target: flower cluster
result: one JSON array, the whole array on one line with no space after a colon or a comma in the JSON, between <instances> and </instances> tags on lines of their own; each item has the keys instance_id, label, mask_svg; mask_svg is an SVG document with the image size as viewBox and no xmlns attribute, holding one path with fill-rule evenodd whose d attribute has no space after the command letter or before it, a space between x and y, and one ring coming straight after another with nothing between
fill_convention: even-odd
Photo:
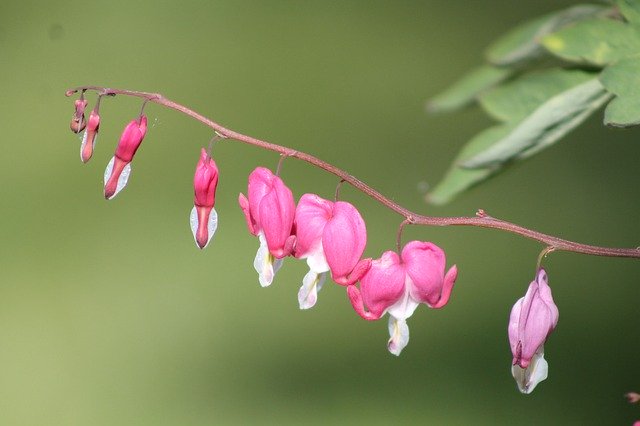
<instances>
[{"instance_id":1,"label":"flower cluster","mask_svg":"<svg viewBox=\"0 0 640 426\"><path fill-rule=\"evenodd\" d=\"M249 175L247 196L240 194L239 203L251 234L258 237L260 244L254 263L261 286L269 286L286 256L307 260L309 271L304 277L298 293L298 301L301 309L309 309L315 305L320 291L329 273L334 282L347 288L347 293L356 312L366 320L376 320L386 313L390 314L389 328L391 337L388 346L390 352L398 356L408 342L408 328L405 321L421 302L433 308L441 308L448 302L457 274L455 265L445 274L445 256L443 251L432 243L414 241L406 245L400 257L393 252L385 252L380 259L362 258L367 240L366 225L358 210L350 203L343 201L329 201L315 194L303 194L296 207L292 193L279 177L266 168L258 167Z\"/></svg>"},{"instance_id":2,"label":"flower cluster","mask_svg":"<svg viewBox=\"0 0 640 426\"><path fill-rule=\"evenodd\" d=\"M147 117L141 113L138 118L129 122L123 131L113 157L108 164L104 173L104 197L111 200L126 186L131 170L130 164L146 134L147 126ZM80 99L75 101L75 111L70 124L70 128L75 134L84 130L82 138L80 152L81 160L84 164L89 161L93 154L100 124L99 106L101 97L99 97L94 108L91 112L88 121L85 118L84 113L87 103L82 94Z\"/></svg>"},{"instance_id":3,"label":"flower cluster","mask_svg":"<svg viewBox=\"0 0 640 426\"><path fill-rule=\"evenodd\" d=\"M409 342L409 331L407 320L421 303L432 309L443 308L449 301L458 273L456 264L448 268L444 251L432 242L412 241L397 251L386 251L377 259L363 257L368 239L365 221L355 206L345 201L331 201L312 193L303 194L296 205L292 192L278 175L263 167L258 167L249 174L247 195L239 194L238 200L250 233L259 239L259 247L253 263L261 286L270 286L287 256L306 261L309 270L302 279L298 294L299 309L309 309L316 305L319 293L328 277L344 288L354 311L365 320L374 321L388 314L389 337L387 347L392 354L399 355ZM513 357L512 374L521 392L528 394L548 376L548 365L544 357L544 344L558 323L558 309L553 300L546 271L539 267L535 279L531 282L526 293L512 308L508 326L508 335ZM218 216L215 207L219 170L209 151L201 149L193 178L194 202L190 217L191 228L196 245L202 250L209 244L218 226ZM148 118L142 113L127 124L104 174L104 197L112 200L126 185L131 172L131 163L146 134ZM100 124L99 108L100 96L87 121L85 114L87 103L82 93L76 104L70 127L75 134L84 130L81 146L81 160L86 163L92 157ZM633 402L640 400L638 394L630 393L626 396Z\"/></svg>"}]
</instances>

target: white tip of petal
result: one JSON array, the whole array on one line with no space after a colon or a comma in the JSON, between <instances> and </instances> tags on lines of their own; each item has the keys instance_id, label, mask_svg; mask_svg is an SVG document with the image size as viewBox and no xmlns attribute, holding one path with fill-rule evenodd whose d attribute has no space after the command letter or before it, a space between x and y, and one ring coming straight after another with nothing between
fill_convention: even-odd
<instances>
[{"instance_id":1,"label":"white tip of petal","mask_svg":"<svg viewBox=\"0 0 640 426\"><path fill-rule=\"evenodd\" d=\"M87 138L88 134L86 128L83 134L81 142L80 155L81 161L85 162L84 161L82 154L87 141Z\"/></svg>"},{"instance_id":2,"label":"white tip of petal","mask_svg":"<svg viewBox=\"0 0 640 426\"><path fill-rule=\"evenodd\" d=\"M131 171L131 166L129 162L123 169L118 179L118 180L115 192L108 198L109 200L115 197L127 184ZM115 157L112 157L105 170L104 177L104 185L106 185L113 171L114 161L115 163Z\"/></svg>"},{"instance_id":3,"label":"white tip of petal","mask_svg":"<svg viewBox=\"0 0 640 426\"><path fill-rule=\"evenodd\" d=\"M299 309L308 309L313 307L317 301L317 295L325 282L327 273L325 272L319 274L310 270L303 279L303 283L298 292Z\"/></svg>"},{"instance_id":4,"label":"white tip of petal","mask_svg":"<svg viewBox=\"0 0 640 426\"><path fill-rule=\"evenodd\" d=\"M320 273L328 271L330 269L328 265L322 247L321 243L317 250L307 257L307 263L311 271L313 271L319 274Z\"/></svg>"},{"instance_id":5,"label":"white tip of petal","mask_svg":"<svg viewBox=\"0 0 640 426\"><path fill-rule=\"evenodd\" d=\"M259 276L259 282L262 287L266 287L271 284L275 275L282 265L284 259L277 259L270 253L263 233L262 232L258 234L260 242L260 246L256 254L254 261L254 267Z\"/></svg>"},{"instance_id":6,"label":"white tip of petal","mask_svg":"<svg viewBox=\"0 0 640 426\"><path fill-rule=\"evenodd\" d=\"M196 207L194 206L191 211L190 216L190 225L195 242L198 247L203 249L207 247L217 229L218 223L218 216L216 210L212 207L209 217L207 226L208 238L206 244L202 247L199 246L197 239L197 234L199 222L197 211Z\"/></svg>"},{"instance_id":7,"label":"white tip of petal","mask_svg":"<svg viewBox=\"0 0 640 426\"><path fill-rule=\"evenodd\" d=\"M85 162L83 158L83 152L87 142L88 137L88 133L86 129L83 133L81 141L80 153L80 157L82 162ZM94 136L93 143L93 149L97 145L98 133L96 132Z\"/></svg>"},{"instance_id":8,"label":"white tip of petal","mask_svg":"<svg viewBox=\"0 0 640 426\"><path fill-rule=\"evenodd\" d=\"M389 352L397 356L399 356L402 351L407 345L409 341L409 329L407 324L405 320L399 320L390 314L388 326L389 330L390 338L388 342L388 348Z\"/></svg>"},{"instance_id":9,"label":"white tip of petal","mask_svg":"<svg viewBox=\"0 0 640 426\"><path fill-rule=\"evenodd\" d=\"M548 376L548 364L544 357L544 348L541 346L533 357L528 367L525 370L518 365L512 365L512 374L516 382L521 393L526 394L530 394L541 381L545 380Z\"/></svg>"}]
</instances>

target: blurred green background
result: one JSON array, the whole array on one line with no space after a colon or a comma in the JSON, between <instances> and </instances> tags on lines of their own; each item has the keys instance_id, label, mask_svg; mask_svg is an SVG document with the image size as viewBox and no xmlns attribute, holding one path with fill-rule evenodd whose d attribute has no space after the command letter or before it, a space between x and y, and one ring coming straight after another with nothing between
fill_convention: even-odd
<instances>
[{"instance_id":1,"label":"blurred green background","mask_svg":"<svg viewBox=\"0 0 640 426\"><path fill-rule=\"evenodd\" d=\"M629 424L640 416L640 408L626 404L622 393L639 389L640 261L558 253L545 261L560 314L560 324L545 346L551 376L529 396L520 395L510 375L511 356L506 335L508 312L532 279L540 244L501 232L467 228L409 228L404 239L434 240L461 270L451 303L441 312L420 307L410 320L411 342L399 359L386 352L386 320L367 324L353 312L341 287L327 284L314 310L300 312L295 295L307 265L289 258L271 288L261 289L252 265L258 241L249 235L236 201L250 171L258 165L276 166L278 156L233 141L218 143L214 153L221 172L216 205L221 222L215 240L203 253L196 249L189 228L193 171L200 149L213 136L209 129L175 112L148 105L151 127L135 160L129 186L111 203L102 199L102 175L124 124L138 113L140 101L121 97L103 100L98 148L90 164L80 164L78 139L68 129L74 102L63 95L66 88L87 84L160 92L235 130L310 153L346 169L410 209L436 215L471 215L480 207L492 215L581 242L632 247L640 243L638 184L639 131L604 129L600 113L553 148L509 170L443 208L424 206L421 192L440 178L462 143L491 122L477 109L432 118L424 114L424 102L480 61L488 43L520 21L574 3L570 1L271 1L93 2L5 0L0 4L0 126L2 133L0 204L0 425L399 424L539 425L544 424ZM369 228L368 257L393 247L399 217L345 186L342 195L360 208ZM337 180L294 159L284 164L283 177L297 196L310 191L330 198Z\"/></svg>"}]
</instances>

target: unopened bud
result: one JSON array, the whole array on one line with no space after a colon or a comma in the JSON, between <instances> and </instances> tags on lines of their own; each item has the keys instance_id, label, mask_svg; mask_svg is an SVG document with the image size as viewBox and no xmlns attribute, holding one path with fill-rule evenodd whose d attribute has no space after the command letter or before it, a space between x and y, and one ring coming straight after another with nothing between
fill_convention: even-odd
<instances>
[{"instance_id":1,"label":"unopened bud","mask_svg":"<svg viewBox=\"0 0 640 426\"><path fill-rule=\"evenodd\" d=\"M100 117L96 110L93 110L90 115L86 129L83 138L81 146L81 161L84 163L88 162L92 155L97 138L99 127L100 121Z\"/></svg>"},{"instance_id":2,"label":"unopened bud","mask_svg":"<svg viewBox=\"0 0 640 426\"><path fill-rule=\"evenodd\" d=\"M81 98L74 102L75 107L75 111L70 123L70 128L72 132L77 133L81 132L85 128L86 124L84 113L86 107L88 103L85 99Z\"/></svg>"},{"instance_id":3,"label":"unopened bud","mask_svg":"<svg viewBox=\"0 0 640 426\"><path fill-rule=\"evenodd\" d=\"M146 133L147 125L147 117L142 114L138 120L132 120L125 128L122 134L114 156L109 163L105 170L104 179L104 195L106 199L110 199L114 197L126 186L130 174L131 168L130 164Z\"/></svg>"}]
</instances>

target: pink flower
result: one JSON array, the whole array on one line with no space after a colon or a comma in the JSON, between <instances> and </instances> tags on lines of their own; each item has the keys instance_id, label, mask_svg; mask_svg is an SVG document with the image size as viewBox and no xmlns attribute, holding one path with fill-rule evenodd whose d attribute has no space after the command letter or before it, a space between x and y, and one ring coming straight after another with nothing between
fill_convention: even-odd
<instances>
[{"instance_id":1,"label":"pink flower","mask_svg":"<svg viewBox=\"0 0 640 426\"><path fill-rule=\"evenodd\" d=\"M295 214L296 240L295 257L307 260L309 271L305 276L298 294L300 309L307 309L313 307L317 301L317 294L323 286L328 271L331 271L335 281L341 284L351 284L357 281L370 266L371 259L360 260L366 244L366 228L364 222L355 207L346 202L339 202L333 203L314 194L304 194L299 201Z\"/></svg>"},{"instance_id":2,"label":"pink flower","mask_svg":"<svg viewBox=\"0 0 640 426\"><path fill-rule=\"evenodd\" d=\"M80 152L81 156L81 161L84 163L88 162L91 157L93 153L94 148L97 141L98 129L99 131L100 118L98 112L94 109L90 114L90 115L86 129L83 135Z\"/></svg>"},{"instance_id":3,"label":"pink flower","mask_svg":"<svg viewBox=\"0 0 640 426\"><path fill-rule=\"evenodd\" d=\"M218 169L214 161L203 148L201 151L201 155L194 174L194 206L191 212L190 221L192 232L197 245L201 249L206 248L217 228L218 219L216 210L214 209L216 188L218 183Z\"/></svg>"},{"instance_id":4,"label":"pink flower","mask_svg":"<svg viewBox=\"0 0 640 426\"><path fill-rule=\"evenodd\" d=\"M89 102L82 97L74 102L75 110L74 114L70 123L70 129L73 131L71 132L78 133L85 129L86 123L84 113L86 107Z\"/></svg>"},{"instance_id":5,"label":"pink flower","mask_svg":"<svg viewBox=\"0 0 640 426\"><path fill-rule=\"evenodd\" d=\"M625 396L627 399L629 403L636 403L640 402L640 394L639 394L635 392L628 392Z\"/></svg>"},{"instance_id":6,"label":"pink flower","mask_svg":"<svg viewBox=\"0 0 640 426\"><path fill-rule=\"evenodd\" d=\"M104 180L104 195L106 199L111 199L117 195L126 185L130 174L131 168L130 164L146 133L147 125L147 116L141 115L138 120L132 120L125 128L122 134L114 155L105 169Z\"/></svg>"},{"instance_id":7,"label":"pink flower","mask_svg":"<svg viewBox=\"0 0 640 426\"><path fill-rule=\"evenodd\" d=\"M361 317L367 320L376 320L389 312L389 334L388 349L392 354L399 355L409 341L409 331L406 321L413 313L419 304L423 303L432 308L441 308L448 303L457 275L457 266L453 266L445 273L446 259L443 250L434 244L429 242L411 241L404 247L400 256L392 251L387 251L378 259L372 261L370 269L361 279L360 290L354 285L348 286L347 290L352 306Z\"/></svg>"},{"instance_id":8,"label":"pink flower","mask_svg":"<svg viewBox=\"0 0 640 426\"><path fill-rule=\"evenodd\" d=\"M532 392L538 383L546 379L548 375L548 364L544 357L544 343L557 324L558 320L558 309L553 300L546 273L544 269L539 269L536 278L530 285L524 297L519 299L513 307L509 318L508 333L513 359L512 374L521 392L527 394Z\"/></svg>"},{"instance_id":9,"label":"pink flower","mask_svg":"<svg viewBox=\"0 0 640 426\"><path fill-rule=\"evenodd\" d=\"M241 194L239 196L239 204L245 215L249 231L259 238L260 245L254 261L254 267L258 273L260 284L264 287L270 285L277 270L281 267L283 258L291 254L295 240L294 224L295 204L292 193L286 186L281 179L266 168L258 167L249 175L248 192L248 198Z\"/></svg>"}]
</instances>

